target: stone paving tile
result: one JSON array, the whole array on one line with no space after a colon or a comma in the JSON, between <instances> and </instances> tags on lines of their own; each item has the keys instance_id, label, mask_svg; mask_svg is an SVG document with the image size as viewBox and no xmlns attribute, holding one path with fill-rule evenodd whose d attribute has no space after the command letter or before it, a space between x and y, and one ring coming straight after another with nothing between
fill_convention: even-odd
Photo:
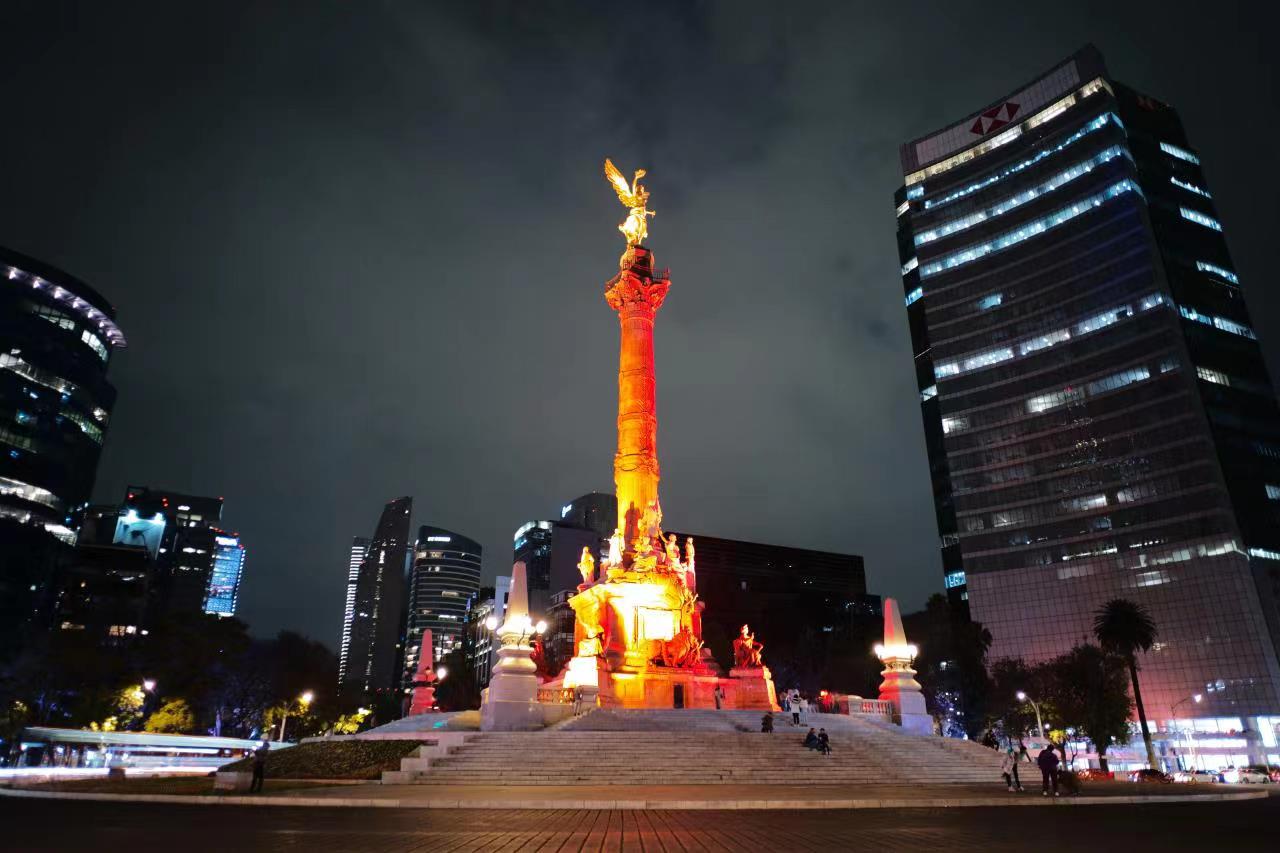
<instances>
[{"instance_id":1,"label":"stone paving tile","mask_svg":"<svg viewBox=\"0 0 1280 853\"><path fill-rule=\"evenodd\" d=\"M921 809L869 811L637 811L515 810L471 811L217 807L0 799L0 826L5 826L3 850L19 852L72 850L255 853L259 851L412 851L416 853L578 853L582 851L706 853L727 851L821 853L862 849L889 851L909 849L925 853L1086 850L1262 850L1274 847L1274 827L1280 820L1280 795L1265 799L1238 803L1217 802L1171 807L1163 805L1101 805L1087 809Z\"/></svg>"}]
</instances>

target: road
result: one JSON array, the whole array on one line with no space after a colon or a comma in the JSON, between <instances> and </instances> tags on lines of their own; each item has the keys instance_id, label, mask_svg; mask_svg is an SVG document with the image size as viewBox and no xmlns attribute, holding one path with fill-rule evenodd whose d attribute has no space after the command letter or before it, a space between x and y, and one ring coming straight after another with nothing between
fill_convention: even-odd
<instances>
[{"instance_id":1,"label":"road","mask_svg":"<svg viewBox=\"0 0 1280 853\"><path fill-rule=\"evenodd\" d=\"M969 851L1152 850L1271 850L1280 820L1280 796L1259 801L1168 805L821 811L516 811L252 807L80 802L0 798L0 847L8 851L233 851L450 851L658 851L775 851L915 850L924 853Z\"/></svg>"}]
</instances>

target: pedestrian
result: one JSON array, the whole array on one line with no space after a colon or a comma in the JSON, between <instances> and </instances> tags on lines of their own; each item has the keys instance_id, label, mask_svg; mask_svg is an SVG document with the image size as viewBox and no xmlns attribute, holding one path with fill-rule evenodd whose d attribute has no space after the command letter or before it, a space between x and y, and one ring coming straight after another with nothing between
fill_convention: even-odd
<instances>
[{"instance_id":1,"label":"pedestrian","mask_svg":"<svg viewBox=\"0 0 1280 853\"><path fill-rule=\"evenodd\" d=\"M820 748L819 739L814 728L811 727L803 742L803 746L807 749L816 750Z\"/></svg>"},{"instance_id":2,"label":"pedestrian","mask_svg":"<svg viewBox=\"0 0 1280 853\"><path fill-rule=\"evenodd\" d=\"M573 714L575 717L581 714L582 712L583 691L581 686L574 687L573 700Z\"/></svg>"},{"instance_id":3,"label":"pedestrian","mask_svg":"<svg viewBox=\"0 0 1280 853\"><path fill-rule=\"evenodd\" d=\"M819 749L824 756L830 756L832 752L830 745L830 740L825 728L820 728L818 733Z\"/></svg>"},{"instance_id":4,"label":"pedestrian","mask_svg":"<svg viewBox=\"0 0 1280 853\"><path fill-rule=\"evenodd\" d=\"M1050 786L1053 791L1053 796L1059 797L1057 773L1059 762L1058 756L1050 744L1046 746L1037 757L1037 762L1042 774L1042 796L1049 796Z\"/></svg>"},{"instance_id":5,"label":"pedestrian","mask_svg":"<svg viewBox=\"0 0 1280 853\"><path fill-rule=\"evenodd\" d=\"M721 685L717 685L713 691L713 695L716 709L720 710L722 706L722 701L724 696L724 692Z\"/></svg>"},{"instance_id":6,"label":"pedestrian","mask_svg":"<svg viewBox=\"0 0 1280 853\"><path fill-rule=\"evenodd\" d=\"M803 701L802 697L798 693L794 693L791 697L791 708L793 725L800 725L801 721L801 716Z\"/></svg>"},{"instance_id":7,"label":"pedestrian","mask_svg":"<svg viewBox=\"0 0 1280 853\"><path fill-rule=\"evenodd\" d=\"M254 752L253 756L252 771L252 778L249 793L259 793L263 789L265 765L269 747L268 743L264 740Z\"/></svg>"},{"instance_id":8,"label":"pedestrian","mask_svg":"<svg viewBox=\"0 0 1280 853\"><path fill-rule=\"evenodd\" d=\"M761 733L771 733L774 731L773 722L773 715L771 711L764 713L762 718L761 729Z\"/></svg>"},{"instance_id":9,"label":"pedestrian","mask_svg":"<svg viewBox=\"0 0 1280 853\"><path fill-rule=\"evenodd\" d=\"M1018 777L1018 760L1014 751L1010 746L1002 760L1001 772L1009 792L1021 791L1023 790Z\"/></svg>"}]
</instances>

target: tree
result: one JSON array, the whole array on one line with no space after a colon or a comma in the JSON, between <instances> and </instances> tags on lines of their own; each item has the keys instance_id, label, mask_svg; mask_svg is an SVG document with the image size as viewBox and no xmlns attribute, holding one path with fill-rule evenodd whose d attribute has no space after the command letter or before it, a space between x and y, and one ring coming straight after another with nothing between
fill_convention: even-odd
<instances>
[{"instance_id":1,"label":"tree","mask_svg":"<svg viewBox=\"0 0 1280 853\"><path fill-rule=\"evenodd\" d=\"M919 648L919 654L914 665L930 712L941 721L945 734L959 734L948 730L958 727L970 738L978 738L987 722L986 704L990 684L985 665L986 655L991 643L991 635L982 625L962 617L953 610L944 595L935 594L928 600L925 610L904 616L904 626L908 639Z\"/></svg>"},{"instance_id":2,"label":"tree","mask_svg":"<svg viewBox=\"0 0 1280 853\"><path fill-rule=\"evenodd\" d=\"M1044 666L1030 667L1021 658L1003 658L993 663L991 669L991 689L989 695L990 722L1003 736L1010 745L1021 744L1026 732L1035 730L1040 721L1054 718L1054 708L1046 696L1046 675ZM1017 698L1020 691L1036 700L1040 708L1040 720L1030 702Z\"/></svg>"},{"instance_id":3,"label":"tree","mask_svg":"<svg viewBox=\"0 0 1280 853\"><path fill-rule=\"evenodd\" d=\"M173 699L162 706L148 718L145 725L145 731L156 733L192 733L196 726L194 714L186 701L182 699Z\"/></svg>"},{"instance_id":4,"label":"tree","mask_svg":"<svg viewBox=\"0 0 1280 853\"><path fill-rule=\"evenodd\" d=\"M1095 636L1103 649L1119 656L1127 663L1134 696L1150 768L1157 769L1158 765L1140 691L1136 653L1150 650L1157 636L1157 626L1143 607L1127 599L1117 598L1109 601L1095 613L1094 631Z\"/></svg>"},{"instance_id":5,"label":"tree","mask_svg":"<svg viewBox=\"0 0 1280 853\"><path fill-rule=\"evenodd\" d=\"M436 683L435 701L441 711L460 711L478 708L480 704L480 692L473 667L468 664L466 653L464 647L457 647L440 659L440 664L446 671L445 677Z\"/></svg>"},{"instance_id":6,"label":"tree","mask_svg":"<svg viewBox=\"0 0 1280 853\"><path fill-rule=\"evenodd\" d=\"M1103 771L1109 770L1105 753L1112 741L1128 737L1128 723L1133 707L1128 692L1128 675L1124 659L1090 644L1082 644L1047 664L1044 690L1065 728L1074 727L1094 745ZM1059 738L1065 761L1065 738Z\"/></svg>"}]
</instances>

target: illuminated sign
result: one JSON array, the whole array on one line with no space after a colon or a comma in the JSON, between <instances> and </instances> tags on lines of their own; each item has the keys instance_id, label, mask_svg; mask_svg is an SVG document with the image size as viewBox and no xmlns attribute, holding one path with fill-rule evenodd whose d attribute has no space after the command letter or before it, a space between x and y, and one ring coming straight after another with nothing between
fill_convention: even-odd
<instances>
[{"instance_id":1,"label":"illuminated sign","mask_svg":"<svg viewBox=\"0 0 1280 853\"><path fill-rule=\"evenodd\" d=\"M428 542L451 542L451 537L447 536L428 536L427 539Z\"/></svg>"},{"instance_id":2,"label":"illuminated sign","mask_svg":"<svg viewBox=\"0 0 1280 853\"><path fill-rule=\"evenodd\" d=\"M946 574L944 582L947 589L957 588L966 584L966 576L964 571L956 571Z\"/></svg>"},{"instance_id":3,"label":"illuminated sign","mask_svg":"<svg viewBox=\"0 0 1280 853\"><path fill-rule=\"evenodd\" d=\"M570 512L572 508L572 504L564 505L561 510L561 516L562 518L566 517L569 512Z\"/></svg>"}]
</instances>

